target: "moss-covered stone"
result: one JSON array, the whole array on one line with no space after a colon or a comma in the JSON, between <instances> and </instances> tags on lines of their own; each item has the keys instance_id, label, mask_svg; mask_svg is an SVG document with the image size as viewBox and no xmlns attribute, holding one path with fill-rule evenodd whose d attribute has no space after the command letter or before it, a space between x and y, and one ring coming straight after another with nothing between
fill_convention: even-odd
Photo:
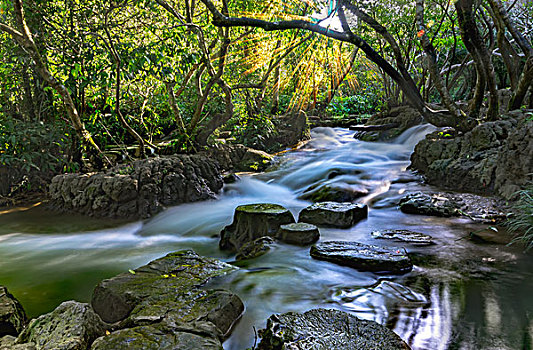
<instances>
[{"instance_id":1,"label":"moss-covered stone","mask_svg":"<svg viewBox=\"0 0 533 350\"><path fill-rule=\"evenodd\" d=\"M411 261L404 248L394 247L381 247L354 242L342 241L331 241L319 243L311 247L310 254L314 259L329 261L341 265L352 267L362 271L399 274L409 272L413 266Z\"/></svg>"},{"instance_id":2,"label":"moss-covered stone","mask_svg":"<svg viewBox=\"0 0 533 350\"><path fill-rule=\"evenodd\" d=\"M264 204L257 204L243 205L236 208L233 221L231 225L225 227L221 233L220 248L223 249L235 251L239 250L245 243L253 241L258 238L266 236L275 237L281 225L295 222L294 218L289 210L279 205L266 203Z\"/></svg>"},{"instance_id":3,"label":"moss-covered stone","mask_svg":"<svg viewBox=\"0 0 533 350\"><path fill-rule=\"evenodd\" d=\"M362 320L343 311L322 309L315 309L302 313L291 312L279 315L274 315L269 318L265 329L260 331L261 340L257 350L309 349L326 350L332 349L339 350L409 350L410 348L400 337L387 328L373 321Z\"/></svg>"},{"instance_id":4,"label":"moss-covered stone","mask_svg":"<svg viewBox=\"0 0 533 350\"><path fill-rule=\"evenodd\" d=\"M223 337L230 331L233 324L240 316L244 309L244 305L238 296L228 291L220 290L205 290L199 288L212 278L226 274L238 269L232 266L214 259L202 257L191 251L180 251L163 257L137 269L100 282L94 290L91 303L96 312L101 316L104 321L111 323L121 321L121 327L130 327L161 323L174 325L201 320L212 323L217 329L217 336Z\"/></svg>"},{"instance_id":5,"label":"moss-covered stone","mask_svg":"<svg viewBox=\"0 0 533 350\"><path fill-rule=\"evenodd\" d=\"M313 224L319 226L329 226L343 228L349 228L368 216L368 207L362 204L327 202L320 202L303 209L299 216L299 222L304 222Z\"/></svg>"},{"instance_id":6,"label":"moss-covered stone","mask_svg":"<svg viewBox=\"0 0 533 350\"><path fill-rule=\"evenodd\" d=\"M277 235L278 239L286 243L305 246L316 242L320 237L320 235L318 227L312 224L299 222L301 223L294 223L285 225L281 225Z\"/></svg>"},{"instance_id":7,"label":"moss-covered stone","mask_svg":"<svg viewBox=\"0 0 533 350\"><path fill-rule=\"evenodd\" d=\"M208 333L202 334L197 334L193 332L189 332L163 325L155 325L153 326L141 326L128 329L120 330L109 335L97 339L92 345L91 350L127 350L131 349L142 350L195 350L199 349L212 350L222 350L222 346L219 340Z\"/></svg>"},{"instance_id":8,"label":"moss-covered stone","mask_svg":"<svg viewBox=\"0 0 533 350\"><path fill-rule=\"evenodd\" d=\"M23 328L27 320L25 312L21 304L4 286L0 286L0 337L8 335L16 336Z\"/></svg>"},{"instance_id":9,"label":"moss-covered stone","mask_svg":"<svg viewBox=\"0 0 533 350\"><path fill-rule=\"evenodd\" d=\"M94 340L105 333L105 327L102 321L94 312L88 304L79 303L74 301L67 301L58 306L55 310L49 313L32 320L17 339L17 343L34 343L37 349L42 350L86 350Z\"/></svg>"}]
</instances>

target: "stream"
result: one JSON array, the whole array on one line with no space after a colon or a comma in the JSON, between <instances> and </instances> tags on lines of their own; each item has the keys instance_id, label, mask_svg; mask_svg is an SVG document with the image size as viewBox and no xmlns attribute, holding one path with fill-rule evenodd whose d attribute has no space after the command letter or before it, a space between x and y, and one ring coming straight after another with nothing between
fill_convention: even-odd
<instances>
[{"instance_id":1,"label":"stream","mask_svg":"<svg viewBox=\"0 0 533 350\"><path fill-rule=\"evenodd\" d=\"M234 256L218 250L218 234L225 225L231 223L234 210L238 205L256 203L273 203L285 206L295 215L311 203L298 198L311 186L334 185L356 189L368 189L368 194L358 200L369 205L369 218L348 229L321 228L321 241L345 240L377 245L402 245L394 242L374 239L370 233L375 230L404 229L425 233L434 237L436 245L425 247L405 246L416 257L413 271L404 275L380 275L311 259L308 248L279 244L267 254L255 259L236 263L242 270L211 282L208 287L231 289L243 299L247 310L224 345L227 350L243 350L254 345L254 329L262 329L271 314L322 307L344 310L364 319L373 320L391 328L415 350L462 349L533 349L533 287L532 258L522 253L521 247L472 243L467 237L470 232L487 228L466 218L445 218L409 215L397 210L398 200L407 192L430 188L407 168L414 146L434 127L425 125L412 128L390 143L369 143L354 139L351 131L340 128L317 128L312 131L312 139L301 148L279 155L270 171L261 174L241 176L241 180L225 187L217 200L182 205L170 208L146 222L124 222L50 213L39 207L0 212L0 284L6 286L21 302L31 318L50 311L63 301L73 299L88 303L94 287L99 281L148 262L175 250L194 249L198 254L233 262Z\"/></svg>"}]
</instances>

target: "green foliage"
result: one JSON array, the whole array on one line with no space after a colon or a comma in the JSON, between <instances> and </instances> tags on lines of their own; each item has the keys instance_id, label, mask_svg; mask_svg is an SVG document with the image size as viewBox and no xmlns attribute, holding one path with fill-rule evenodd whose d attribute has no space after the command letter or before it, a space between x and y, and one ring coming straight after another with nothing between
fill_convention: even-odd
<instances>
[{"instance_id":1,"label":"green foliage","mask_svg":"<svg viewBox=\"0 0 533 350\"><path fill-rule=\"evenodd\" d=\"M249 116L246 114L243 116L233 118L228 123L225 129L231 131L236 143L242 144L246 146L258 149L267 149L268 147L267 141L270 137L274 136L277 132L274 124L270 118L264 115Z\"/></svg>"},{"instance_id":2,"label":"green foliage","mask_svg":"<svg viewBox=\"0 0 533 350\"><path fill-rule=\"evenodd\" d=\"M533 185L531 185L518 193L519 199L514 206L513 215L509 220L508 223L509 230L516 235L512 243L516 243L519 242L525 244L527 250L533 249Z\"/></svg>"},{"instance_id":3,"label":"green foliage","mask_svg":"<svg viewBox=\"0 0 533 350\"><path fill-rule=\"evenodd\" d=\"M69 162L68 151L71 146L71 137L64 124L59 123L48 125L43 123L27 122L7 117L8 118L2 118L0 126L0 165L5 166L18 168L26 172L35 171L45 172L76 171L77 166Z\"/></svg>"},{"instance_id":4,"label":"green foliage","mask_svg":"<svg viewBox=\"0 0 533 350\"><path fill-rule=\"evenodd\" d=\"M330 115L337 116L344 116L364 114L371 114L380 110L383 104L380 94L375 91L368 89L351 96L335 96L325 111Z\"/></svg>"}]
</instances>

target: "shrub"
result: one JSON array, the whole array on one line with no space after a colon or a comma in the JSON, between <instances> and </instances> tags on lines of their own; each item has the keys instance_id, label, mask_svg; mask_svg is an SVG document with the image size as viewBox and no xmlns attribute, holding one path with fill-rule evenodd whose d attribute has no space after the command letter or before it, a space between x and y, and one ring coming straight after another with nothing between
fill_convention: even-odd
<instances>
[{"instance_id":1,"label":"shrub","mask_svg":"<svg viewBox=\"0 0 533 350\"><path fill-rule=\"evenodd\" d=\"M515 237L512 242L513 243L522 242L526 247L526 251L533 248L533 185L529 185L527 188L519 192L519 199L514 206L513 216L508 220L508 225L510 232L514 233Z\"/></svg>"}]
</instances>

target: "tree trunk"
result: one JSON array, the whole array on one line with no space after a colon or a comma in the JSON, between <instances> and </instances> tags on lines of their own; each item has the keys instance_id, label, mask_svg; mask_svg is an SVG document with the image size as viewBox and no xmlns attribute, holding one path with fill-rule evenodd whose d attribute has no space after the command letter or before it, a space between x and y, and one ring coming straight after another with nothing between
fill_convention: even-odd
<instances>
[{"instance_id":1,"label":"tree trunk","mask_svg":"<svg viewBox=\"0 0 533 350\"><path fill-rule=\"evenodd\" d=\"M41 56L37 47L34 42L33 37L26 23L23 6L21 0L14 0L14 8L17 21L21 30L20 32L15 29L0 23L0 29L10 34L13 38L30 56L34 62L36 71L48 85L49 85L62 97L65 108L75 130L85 146L86 146L89 153L95 152L98 156L103 158L108 164L112 164L103 154L98 146L94 141L91 135L86 129L80 118L77 110L70 94L64 85L55 78L48 69L45 59Z\"/></svg>"},{"instance_id":2,"label":"tree trunk","mask_svg":"<svg viewBox=\"0 0 533 350\"><path fill-rule=\"evenodd\" d=\"M473 0L456 0L455 7L457 11L459 25L461 30L461 34L467 50L471 53L475 63L478 76L476 91L472 105L472 112L474 112L474 116L480 106L480 94L482 100L485 87L488 87L489 93L489 105L487 115L487 120L496 120L499 115L499 104L494 69L490 57L490 53L485 45L477 27L473 10Z\"/></svg>"}]
</instances>

